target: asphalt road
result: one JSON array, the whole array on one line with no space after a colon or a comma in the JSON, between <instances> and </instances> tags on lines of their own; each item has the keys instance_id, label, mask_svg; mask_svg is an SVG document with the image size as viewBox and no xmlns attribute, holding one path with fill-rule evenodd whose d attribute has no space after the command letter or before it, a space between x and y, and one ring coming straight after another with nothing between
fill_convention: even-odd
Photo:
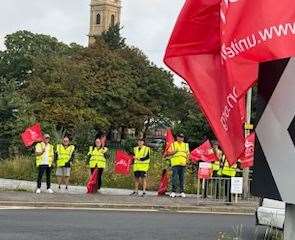
<instances>
[{"instance_id":1,"label":"asphalt road","mask_svg":"<svg viewBox=\"0 0 295 240\"><path fill-rule=\"evenodd\" d=\"M250 216L211 215L203 214L155 213L133 212L97 211L61 210L0 210L0 240L61 240L95 240L99 239L108 240L118 239L123 240L129 240L133 239L140 240L191 240L217 240L219 232L234 233L233 226L242 225L244 240L253 240L255 230L254 221L254 217Z\"/></svg>"}]
</instances>

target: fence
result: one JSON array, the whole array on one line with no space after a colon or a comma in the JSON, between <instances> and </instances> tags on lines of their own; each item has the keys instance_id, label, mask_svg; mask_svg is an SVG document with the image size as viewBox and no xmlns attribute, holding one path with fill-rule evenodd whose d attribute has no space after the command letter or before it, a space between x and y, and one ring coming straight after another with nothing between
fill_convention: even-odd
<instances>
[{"instance_id":1,"label":"fence","mask_svg":"<svg viewBox=\"0 0 295 240\"><path fill-rule=\"evenodd\" d=\"M213 178L205 180L206 179L198 179L197 188L197 192L198 200L201 201L203 200L210 201L224 202L228 203L242 201L240 200L247 201L253 200L256 198L250 195L248 196L242 196L242 194L232 194L231 191L231 178L217 177L213 177ZM252 180L250 178L249 182L249 186L251 186L251 182Z\"/></svg>"}]
</instances>

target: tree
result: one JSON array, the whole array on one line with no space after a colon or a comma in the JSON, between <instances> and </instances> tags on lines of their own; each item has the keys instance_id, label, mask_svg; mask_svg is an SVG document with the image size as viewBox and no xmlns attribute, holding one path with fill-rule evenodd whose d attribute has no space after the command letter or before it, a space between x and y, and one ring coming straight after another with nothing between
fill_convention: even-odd
<instances>
[{"instance_id":1,"label":"tree","mask_svg":"<svg viewBox=\"0 0 295 240\"><path fill-rule=\"evenodd\" d=\"M102 33L101 37L97 37L100 38L102 38L109 47L109 48L113 50L117 49L121 49L127 46L126 45L125 41L127 40L121 36L120 32L122 29L119 24L115 24L117 25L112 26L106 31Z\"/></svg>"}]
</instances>

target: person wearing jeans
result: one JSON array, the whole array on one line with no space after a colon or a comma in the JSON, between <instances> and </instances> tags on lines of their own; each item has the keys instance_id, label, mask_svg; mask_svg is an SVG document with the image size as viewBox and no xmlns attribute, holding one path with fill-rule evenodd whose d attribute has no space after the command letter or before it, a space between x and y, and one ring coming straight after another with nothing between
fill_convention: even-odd
<instances>
[{"instance_id":1,"label":"person wearing jeans","mask_svg":"<svg viewBox=\"0 0 295 240\"><path fill-rule=\"evenodd\" d=\"M52 189L51 188L51 182L50 178L51 174L51 168L54 158L54 150L53 146L49 143L50 141L50 136L47 134L44 135L44 140L41 142L36 144L35 150L36 160L36 165L38 169L37 189L35 193L40 194L41 192L41 184L42 178L45 172L46 172L46 176L47 190L48 193L54 193Z\"/></svg>"},{"instance_id":2,"label":"person wearing jeans","mask_svg":"<svg viewBox=\"0 0 295 240\"><path fill-rule=\"evenodd\" d=\"M185 197L184 188L184 180L185 168L189 155L189 146L188 144L184 142L184 135L182 134L178 134L177 137L177 141L174 142L171 146L171 150L172 150L169 154L171 163L172 171L172 191L170 195L172 198L176 197L177 187L179 187L179 192L181 197Z\"/></svg>"}]
</instances>

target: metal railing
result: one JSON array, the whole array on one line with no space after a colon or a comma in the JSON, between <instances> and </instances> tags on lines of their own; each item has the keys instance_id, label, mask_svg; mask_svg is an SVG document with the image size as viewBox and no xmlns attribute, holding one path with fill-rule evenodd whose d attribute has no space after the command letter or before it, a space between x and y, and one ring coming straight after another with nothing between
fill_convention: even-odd
<instances>
[{"instance_id":1,"label":"metal railing","mask_svg":"<svg viewBox=\"0 0 295 240\"><path fill-rule=\"evenodd\" d=\"M231 191L231 178L223 177L213 177L213 178L205 180L206 179L198 179L197 186L197 191L198 201L212 201L219 202L232 203L242 201L250 201L255 199L255 197L250 195L248 196L244 196L241 194L232 194ZM249 181L249 186L251 186L251 178Z\"/></svg>"}]
</instances>

